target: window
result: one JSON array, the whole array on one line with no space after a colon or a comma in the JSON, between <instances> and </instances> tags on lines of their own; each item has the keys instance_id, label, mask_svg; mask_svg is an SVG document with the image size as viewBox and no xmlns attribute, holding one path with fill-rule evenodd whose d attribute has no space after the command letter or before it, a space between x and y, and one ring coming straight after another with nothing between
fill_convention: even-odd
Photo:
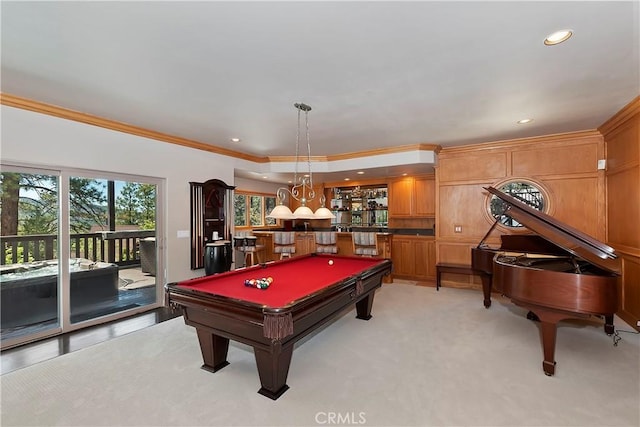
<instances>
[{"instance_id":1,"label":"window","mask_svg":"<svg viewBox=\"0 0 640 427\"><path fill-rule=\"evenodd\" d=\"M247 199L246 195L242 194L234 194L234 225L242 227L248 225L247 218Z\"/></svg>"},{"instance_id":2,"label":"window","mask_svg":"<svg viewBox=\"0 0 640 427\"><path fill-rule=\"evenodd\" d=\"M499 186L499 190L542 212L546 212L546 198L544 193L540 186L531 182L520 180L507 182ZM504 214L505 208L505 203L500 199L494 195L489 200L489 211L492 217L499 220L499 223L507 227L517 228L522 226L518 221Z\"/></svg>"},{"instance_id":3,"label":"window","mask_svg":"<svg viewBox=\"0 0 640 427\"><path fill-rule=\"evenodd\" d=\"M160 181L144 178L135 181L119 180L117 175L81 170L49 170L3 164L0 176L0 203L2 254L0 262L3 266L2 283L2 325L0 345L3 349L54 334L108 321L144 306L160 305L162 279L156 281L157 259L156 233L163 234L157 227L157 206L160 202Z\"/></svg>"},{"instance_id":4,"label":"window","mask_svg":"<svg viewBox=\"0 0 640 427\"><path fill-rule=\"evenodd\" d=\"M266 196L264 197L265 205L265 211L267 215L275 208L276 204L276 197L272 196ZM277 222L275 218L266 218L266 225L276 225L276 221Z\"/></svg>"},{"instance_id":5,"label":"window","mask_svg":"<svg viewBox=\"0 0 640 427\"><path fill-rule=\"evenodd\" d=\"M264 218L276 206L276 200L275 196L270 196L252 193L237 192L234 196L234 225L237 227L252 227L270 225L276 225L276 219Z\"/></svg>"}]
</instances>

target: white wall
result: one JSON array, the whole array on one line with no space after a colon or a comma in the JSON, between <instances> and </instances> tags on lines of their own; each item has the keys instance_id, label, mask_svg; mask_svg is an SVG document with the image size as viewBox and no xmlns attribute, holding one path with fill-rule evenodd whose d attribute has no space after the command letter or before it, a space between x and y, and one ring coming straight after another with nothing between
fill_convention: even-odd
<instances>
[{"instance_id":1,"label":"white wall","mask_svg":"<svg viewBox=\"0 0 640 427\"><path fill-rule=\"evenodd\" d=\"M165 262L168 282L176 281L203 275L203 270L190 271L190 239L177 239L177 230L190 230L190 218L189 181L202 182L215 177L233 186L235 159L229 157L127 134L11 107L2 106L0 112L2 120L0 154L3 163L15 163L52 168L63 168L87 169L115 173L131 174L164 179L166 205L161 207L164 213L164 237L166 243Z\"/></svg>"},{"instance_id":2,"label":"white wall","mask_svg":"<svg viewBox=\"0 0 640 427\"><path fill-rule=\"evenodd\" d=\"M279 184L243 178L236 177L234 185L236 186L236 190L251 192L270 194L275 195L279 187L287 186L284 184Z\"/></svg>"}]
</instances>

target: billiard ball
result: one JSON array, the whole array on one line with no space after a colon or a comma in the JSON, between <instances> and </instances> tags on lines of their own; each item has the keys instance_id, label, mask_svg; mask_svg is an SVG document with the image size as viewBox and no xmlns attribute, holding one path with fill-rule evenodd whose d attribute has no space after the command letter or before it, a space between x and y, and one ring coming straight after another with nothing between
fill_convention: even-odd
<instances>
[{"instance_id":1,"label":"billiard ball","mask_svg":"<svg viewBox=\"0 0 640 427\"><path fill-rule=\"evenodd\" d=\"M328 263L329 265L333 265L334 261L333 263L333 260L329 260Z\"/></svg>"}]
</instances>

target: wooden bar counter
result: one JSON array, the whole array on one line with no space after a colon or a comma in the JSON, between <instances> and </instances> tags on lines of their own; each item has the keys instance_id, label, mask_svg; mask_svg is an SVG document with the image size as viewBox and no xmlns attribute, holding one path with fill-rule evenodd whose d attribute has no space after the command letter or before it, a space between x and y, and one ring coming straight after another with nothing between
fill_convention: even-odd
<instances>
[{"instance_id":1,"label":"wooden bar counter","mask_svg":"<svg viewBox=\"0 0 640 427\"><path fill-rule=\"evenodd\" d=\"M314 231L295 231L296 241L296 249L295 256L303 255L315 252L315 235ZM264 245L265 249L263 261L267 262L279 259L278 255L273 253L273 231L254 231L253 233L257 238L257 245ZM353 255L352 232L337 232L338 255ZM380 252L380 257L385 258L392 259L392 247L393 235L390 233L376 233L378 238L378 244ZM388 283L392 281L392 275L384 276L383 282Z\"/></svg>"},{"instance_id":2,"label":"wooden bar counter","mask_svg":"<svg viewBox=\"0 0 640 427\"><path fill-rule=\"evenodd\" d=\"M378 244L381 257L391 259L393 264L393 274L384 278L385 283L391 282L393 278L416 281L436 285L436 258L435 239L434 235L403 233L392 232L394 233L379 232L378 237ZM296 231L296 256L307 254L315 251L315 236L313 231ZM265 246L263 262L279 259L278 255L273 253L273 231L254 231L254 235L258 237L258 244ZM353 255L352 232L337 232L338 255Z\"/></svg>"}]
</instances>

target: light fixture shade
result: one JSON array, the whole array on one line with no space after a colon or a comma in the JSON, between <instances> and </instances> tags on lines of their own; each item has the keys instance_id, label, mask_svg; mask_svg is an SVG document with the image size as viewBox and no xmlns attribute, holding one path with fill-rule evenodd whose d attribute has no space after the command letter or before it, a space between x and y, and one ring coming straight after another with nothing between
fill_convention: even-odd
<instances>
[{"instance_id":1,"label":"light fixture shade","mask_svg":"<svg viewBox=\"0 0 640 427\"><path fill-rule=\"evenodd\" d=\"M327 208L323 206L319 208L318 208L315 213L315 217L318 219L333 219L337 217Z\"/></svg>"},{"instance_id":2,"label":"light fixture shade","mask_svg":"<svg viewBox=\"0 0 640 427\"><path fill-rule=\"evenodd\" d=\"M308 207L303 205L303 206L298 207L293 213L293 217L296 219L314 219L316 218L312 210Z\"/></svg>"},{"instance_id":3,"label":"light fixture shade","mask_svg":"<svg viewBox=\"0 0 640 427\"><path fill-rule=\"evenodd\" d=\"M282 204L281 204L274 207L270 214L266 216L268 218L288 220L289 219L294 219L294 216L291 210L286 206Z\"/></svg>"}]
</instances>

